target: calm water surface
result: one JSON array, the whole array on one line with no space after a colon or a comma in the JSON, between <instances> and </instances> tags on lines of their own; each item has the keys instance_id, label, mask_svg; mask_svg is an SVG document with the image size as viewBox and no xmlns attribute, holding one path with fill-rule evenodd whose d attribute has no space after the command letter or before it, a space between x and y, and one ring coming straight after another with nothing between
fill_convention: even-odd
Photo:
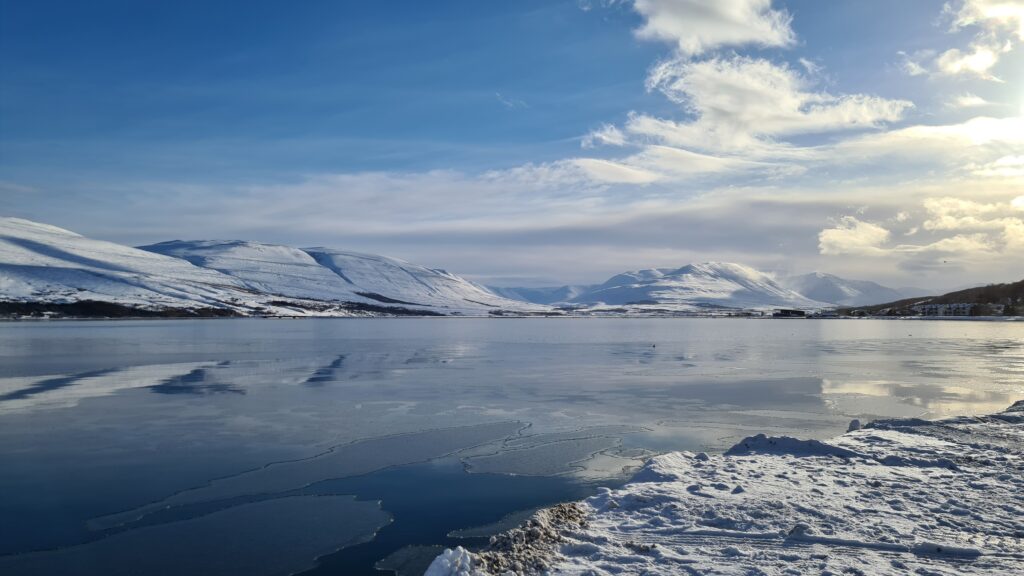
<instances>
[{"instance_id":1,"label":"calm water surface","mask_svg":"<svg viewBox=\"0 0 1024 576\"><path fill-rule=\"evenodd\" d=\"M376 566L408 574L419 572L441 546L476 545L537 507L587 496L598 486L620 484L647 455L668 450L721 450L756 432L824 438L841 433L851 419L995 412L1024 397L1024 323L894 321L666 319L334 319L293 321L238 320L0 323L0 574L25 574L374 574Z\"/></svg>"}]
</instances>

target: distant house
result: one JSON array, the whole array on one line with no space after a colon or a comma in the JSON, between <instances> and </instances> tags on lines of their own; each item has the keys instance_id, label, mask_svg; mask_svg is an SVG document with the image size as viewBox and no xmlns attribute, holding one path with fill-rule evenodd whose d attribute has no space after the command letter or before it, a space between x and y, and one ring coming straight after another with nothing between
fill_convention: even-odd
<instances>
[{"instance_id":1,"label":"distant house","mask_svg":"<svg viewBox=\"0 0 1024 576\"><path fill-rule=\"evenodd\" d=\"M791 309L777 309L773 314L773 318L804 318L807 316L805 311L801 310Z\"/></svg>"},{"instance_id":2,"label":"distant house","mask_svg":"<svg viewBox=\"0 0 1024 576\"><path fill-rule=\"evenodd\" d=\"M973 310L976 305L971 303L950 303L946 304L919 304L911 308L923 316L970 316Z\"/></svg>"}]
</instances>

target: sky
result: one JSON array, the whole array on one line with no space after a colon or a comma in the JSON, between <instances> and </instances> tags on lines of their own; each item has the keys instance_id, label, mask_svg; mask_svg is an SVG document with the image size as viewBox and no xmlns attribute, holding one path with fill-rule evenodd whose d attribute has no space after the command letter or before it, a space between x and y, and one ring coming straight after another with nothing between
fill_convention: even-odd
<instances>
[{"instance_id":1,"label":"sky","mask_svg":"<svg viewBox=\"0 0 1024 576\"><path fill-rule=\"evenodd\" d=\"M1024 279L1024 0L841 0L660 0L280 2L0 0L0 214L47 222L96 238L137 245L172 239L244 239L303 246L326 246L391 255L495 285L530 286L599 282L621 271L713 260L739 262L780 274L819 271L898 286L938 289Z\"/></svg>"}]
</instances>

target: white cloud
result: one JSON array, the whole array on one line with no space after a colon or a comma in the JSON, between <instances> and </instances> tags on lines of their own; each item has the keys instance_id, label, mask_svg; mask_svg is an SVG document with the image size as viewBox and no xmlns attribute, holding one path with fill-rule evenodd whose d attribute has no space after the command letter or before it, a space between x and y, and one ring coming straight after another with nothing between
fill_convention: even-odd
<instances>
[{"instance_id":1,"label":"white cloud","mask_svg":"<svg viewBox=\"0 0 1024 576\"><path fill-rule=\"evenodd\" d=\"M954 236L938 240L929 244L921 245L914 245L904 244L898 245L892 249L894 253L906 256L921 257L934 257L955 255L962 256L976 256L981 253L991 252L992 245L985 234L959 234Z\"/></svg>"},{"instance_id":2,"label":"white cloud","mask_svg":"<svg viewBox=\"0 0 1024 576\"><path fill-rule=\"evenodd\" d=\"M964 93L953 98L947 102L947 106L951 108L976 108L992 106L993 104L983 98L971 93Z\"/></svg>"},{"instance_id":3,"label":"white cloud","mask_svg":"<svg viewBox=\"0 0 1024 576\"><path fill-rule=\"evenodd\" d=\"M953 174L966 174L981 175L980 171L991 170L990 176L998 175L993 171L1001 167L992 165L1009 150L1019 150L1024 144L1024 118L1002 118L976 117L961 123L941 125L917 125L883 132L859 135L839 142L829 150L821 153L833 161L854 164L885 161L889 171L912 170L916 165ZM1005 160L1003 168L1010 168L1011 160Z\"/></svg>"},{"instance_id":4,"label":"white cloud","mask_svg":"<svg viewBox=\"0 0 1024 576\"><path fill-rule=\"evenodd\" d=\"M618 146L633 145L642 151L616 161L660 174L668 181L701 173L762 172L766 175L791 175L805 173L808 164L828 149L795 146L785 140L791 136L875 129L900 119L913 104L904 100L894 100L859 94L835 95L812 89L812 82L797 70L762 59L733 56L726 58L718 57L697 61L675 58L661 62L650 71L647 82L648 89L660 91L692 119L681 121L655 117L641 113L631 113L622 127L604 126L582 139L585 149L604 144Z\"/></svg>"},{"instance_id":5,"label":"white cloud","mask_svg":"<svg viewBox=\"0 0 1024 576\"><path fill-rule=\"evenodd\" d=\"M604 124L600 129L592 131L581 140L581 148L592 148L601 145L622 146L626 144L626 137L618 127L608 124Z\"/></svg>"},{"instance_id":6,"label":"white cloud","mask_svg":"<svg viewBox=\"0 0 1024 576\"><path fill-rule=\"evenodd\" d=\"M969 167L974 175L982 177L1003 178L1015 178L1024 180L1024 155L1007 155L999 158L991 162L970 165Z\"/></svg>"},{"instance_id":7,"label":"white cloud","mask_svg":"<svg viewBox=\"0 0 1024 576\"><path fill-rule=\"evenodd\" d=\"M524 109L529 108L529 105L524 101L520 99L508 97L503 95L499 92L495 92L495 96L499 103L511 110Z\"/></svg>"},{"instance_id":8,"label":"white cloud","mask_svg":"<svg viewBox=\"0 0 1024 576\"><path fill-rule=\"evenodd\" d=\"M1024 0L962 0L945 3L943 10L944 16L949 19L951 33L966 29L976 30L975 36L965 48L952 47L936 55L931 51L921 51L912 56L901 53L904 59L903 68L906 73L912 76L927 74L935 76L973 76L988 80L1002 82L993 72L1003 54L1014 50L1014 41L1024 40Z\"/></svg>"},{"instance_id":9,"label":"white cloud","mask_svg":"<svg viewBox=\"0 0 1024 576\"><path fill-rule=\"evenodd\" d=\"M996 229L1002 228L1001 223L988 217L1001 211L1001 206L997 204L989 204L951 197L931 198L924 201L924 208L929 214L928 219L923 222L923 228L927 230L963 230Z\"/></svg>"},{"instance_id":10,"label":"white cloud","mask_svg":"<svg viewBox=\"0 0 1024 576\"><path fill-rule=\"evenodd\" d=\"M901 51L897 52L902 59L900 67L908 76L919 76L926 75L930 72L922 63L935 57L935 51L929 50L923 50L911 54Z\"/></svg>"},{"instance_id":11,"label":"white cloud","mask_svg":"<svg viewBox=\"0 0 1024 576\"><path fill-rule=\"evenodd\" d=\"M891 235L890 231L876 224L862 221L852 216L843 216L833 228L828 228L821 231L818 236L819 242L819 250L822 255L854 255L877 254L882 252L882 245L888 242Z\"/></svg>"},{"instance_id":12,"label":"white cloud","mask_svg":"<svg viewBox=\"0 0 1024 576\"><path fill-rule=\"evenodd\" d=\"M1017 0L965 0L956 5L951 2L944 5L944 12L952 18L951 28L955 30L973 26L980 26L992 31L1004 30L1015 34L1019 40L1024 40L1024 2Z\"/></svg>"},{"instance_id":13,"label":"white cloud","mask_svg":"<svg viewBox=\"0 0 1024 576\"><path fill-rule=\"evenodd\" d=\"M1000 261L1013 261L1024 256L1024 219L1015 215L1014 204L1017 200L985 202L946 196L923 199L925 218L919 227L914 225L903 236L925 235L921 243L889 245L890 231L878 224L861 220L852 216L842 217L833 228L826 228L819 233L819 250L822 255L835 256L840 255L887 261L907 271L930 271L989 267ZM902 224L909 223L910 215L901 211L894 220Z\"/></svg>"},{"instance_id":14,"label":"white cloud","mask_svg":"<svg viewBox=\"0 0 1024 576\"><path fill-rule=\"evenodd\" d=\"M940 74L953 76L965 74L972 74L984 79L1002 82L1002 80L992 74L991 69L998 63L1001 52L1006 51L1004 47L994 46L975 43L970 46L967 52L954 48L947 50L938 56L935 61L936 71Z\"/></svg>"},{"instance_id":15,"label":"white cloud","mask_svg":"<svg viewBox=\"0 0 1024 576\"><path fill-rule=\"evenodd\" d=\"M658 90L696 116L699 132L715 133L720 139L740 144L756 138L876 127L899 119L912 104L903 100L892 100L860 94L835 96L828 93L811 91L809 81L794 69L765 60L737 56L699 61L675 59L662 62L652 69L647 81L648 88Z\"/></svg>"},{"instance_id":16,"label":"white cloud","mask_svg":"<svg viewBox=\"0 0 1024 576\"><path fill-rule=\"evenodd\" d=\"M631 166L626 163L607 160L588 158L579 158L570 161L576 166L583 170L587 177L598 183L619 184L647 184L658 181L662 177L655 173L636 166Z\"/></svg>"},{"instance_id":17,"label":"white cloud","mask_svg":"<svg viewBox=\"0 0 1024 576\"><path fill-rule=\"evenodd\" d=\"M721 47L750 45L769 46L788 46L796 40L790 25L791 17L785 11L773 9L770 0L717 0L713 2L702 0L636 0L634 6L636 11L645 18L645 23L635 32L639 38L671 42L683 54L692 56Z\"/></svg>"},{"instance_id":18,"label":"white cloud","mask_svg":"<svg viewBox=\"0 0 1024 576\"><path fill-rule=\"evenodd\" d=\"M809 59L801 57L797 60L805 70L808 75L814 76L818 74L822 71L822 66Z\"/></svg>"}]
</instances>

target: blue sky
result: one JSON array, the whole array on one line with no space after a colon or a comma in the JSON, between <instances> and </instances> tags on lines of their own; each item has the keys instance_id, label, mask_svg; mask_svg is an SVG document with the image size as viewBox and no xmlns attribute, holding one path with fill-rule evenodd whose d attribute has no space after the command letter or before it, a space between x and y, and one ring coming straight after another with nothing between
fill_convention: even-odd
<instances>
[{"instance_id":1,"label":"blue sky","mask_svg":"<svg viewBox=\"0 0 1024 576\"><path fill-rule=\"evenodd\" d=\"M692 260L734 260L777 271L823 270L898 284L954 285L1024 276L1004 263L1024 254L1024 229L1015 200L1024 195L1024 141L1017 135L1024 102L1023 2L1008 0L866 2L644 0L540 2L247 2L18 2L0 1L0 212L68 227L86 235L137 244L177 237L250 239L381 252L505 285L595 281L627 268L682 265Z\"/></svg>"},{"instance_id":2,"label":"blue sky","mask_svg":"<svg viewBox=\"0 0 1024 576\"><path fill-rule=\"evenodd\" d=\"M367 3L305 2L286 6L278 2L253 2L240 11L235 3L197 2L166 3L162 9L134 2L6 3L3 34L5 170L52 165L54 151L68 171L94 170L99 160L106 170L156 177L281 179L313 171L414 170L437 168L497 168L571 153L589 128L630 108L660 106L661 100L643 91L644 71L662 47L635 42L629 30L639 19L628 10L585 12L573 2L428 2Z\"/></svg>"}]
</instances>

